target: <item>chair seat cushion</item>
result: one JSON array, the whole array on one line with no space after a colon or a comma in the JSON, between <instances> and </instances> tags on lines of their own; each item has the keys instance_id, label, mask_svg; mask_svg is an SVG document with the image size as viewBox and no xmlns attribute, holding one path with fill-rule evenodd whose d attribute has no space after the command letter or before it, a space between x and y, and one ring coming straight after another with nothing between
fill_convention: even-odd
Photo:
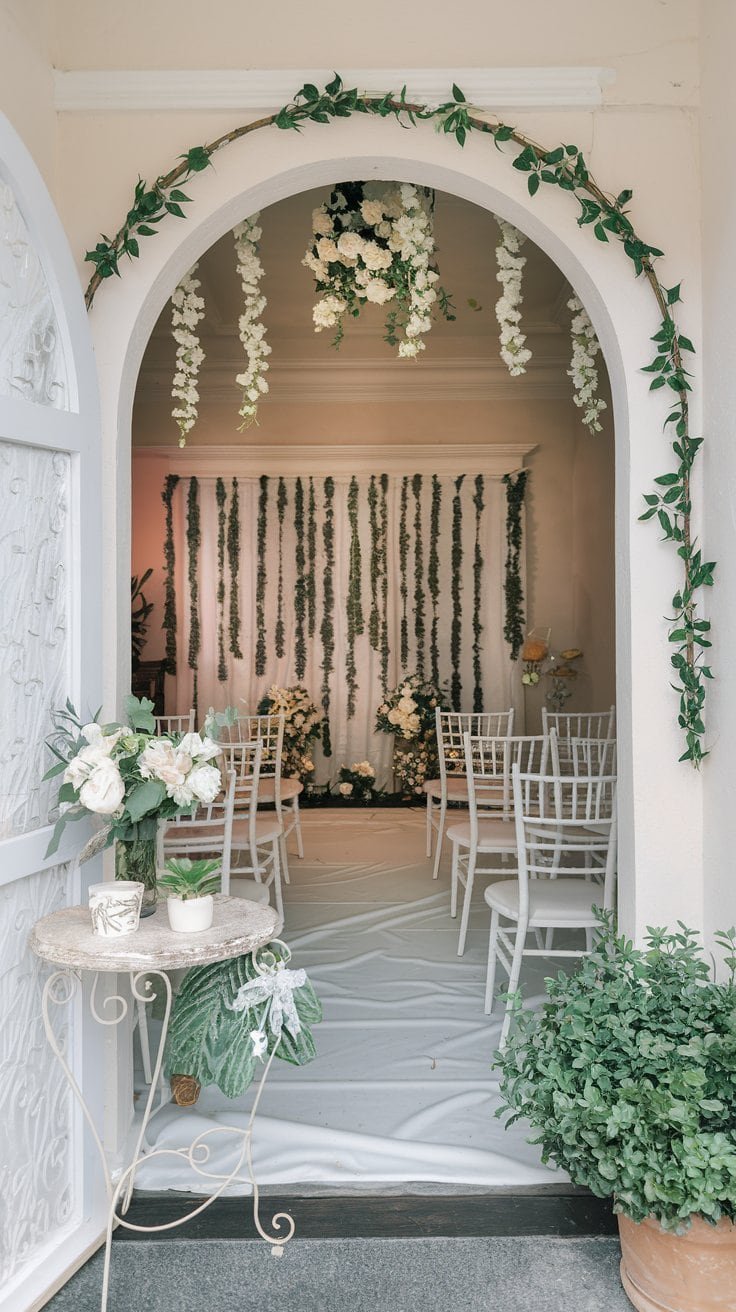
<instances>
[{"instance_id":1,"label":"chair seat cushion","mask_svg":"<svg viewBox=\"0 0 736 1312\"><path fill-rule=\"evenodd\" d=\"M289 801L300 795L303 791L303 784L297 778L282 778L280 788L280 794L282 802ZM275 799L275 780L271 779L259 780L258 797L260 803L273 803Z\"/></svg>"},{"instance_id":2,"label":"chair seat cushion","mask_svg":"<svg viewBox=\"0 0 736 1312\"><path fill-rule=\"evenodd\" d=\"M593 926L598 923L593 908L602 904L602 892L601 887L582 879L533 879L529 881L529 927L582 927ZM484 889L484 897L488 905L510 919L519 919L519 885L517 880L507 880L489 885Z\"/></svg>"},{"instance_id":3,"label":"chair seat cushion","mask_svg":"<svg viewBox=\"0 0 736 1312\"><path fill-rule=\"evenodd\" d=\"M466 800L468 795L465 775L460 776L450 775L447 780L447 794L448 800ZM442 780L437 779L426 781L423 786L423 791L429 796L436 799L440 799L442 794Z\"/></svg>"},{"instance_id":4,"label":"chair seat cushion","mask_svg":"<svg viewBox=\"0 0 736 1312\"><path fill-rule=\"evenodd\" d=\"M275 814L257 818L255 826L256 844L271 842L281 836L282 828ZM232 848L237 849L248 845L249 839L249 823L247 819L236 819L233 824L232 837Z\"/></svg>"},{"instance_id":5,"label":"chair seat cushion","mask_svg":"<svg viewBox=\"0 0 736 1312\"><path fill-rule=\"evenodd\" d=\"M478 852L516 851L516 829L513 821L491 819L493 820L480 820L478 827ZM451 842L470 848L471 838L471 826L468 820L447 827L447 836Z\"/></svg>"},{"instance_id":6,"label":"chair seat cushion","mask_svg":"<svg viewBox=\"0 0 736 1312\"><path fill-rule=\"evenodd\" d=\"M269 891L266 886L255 881L237 876L233 876L230 881L230 896L238 897L262 905L269 905Z\"/></svg>"}]
</instances>

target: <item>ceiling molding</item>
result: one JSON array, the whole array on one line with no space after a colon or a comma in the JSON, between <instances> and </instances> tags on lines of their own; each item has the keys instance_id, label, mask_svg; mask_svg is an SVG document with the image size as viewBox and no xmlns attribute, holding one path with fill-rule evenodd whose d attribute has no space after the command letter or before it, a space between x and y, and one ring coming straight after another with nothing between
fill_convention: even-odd
<instances>
[{"instance_id":1,"label":"ceiling molding","mask_svg":"<svg viewBox=\"0 0 736 1312\"><path fill-rule=\"evenodd\" d=\"M565 372L568 361L555 359L529 364L526 374L512 378L501 359L464 360L410 362L395 360L389 362L304 359L272 363L268 375L270 390L260 404L365 404L374 403L514 400L518 401L571 399L571 387ZM239 394L234 378L243 368L241 359L207 364L197 380L201 403L236 405ZM143 366L135 399L138 405L162 403L170 405L171 368Z\"/></svg>"},{"instance_id":2,"label":"ceiling molding","mask_svg":"<svg viewBox=\"0 0 736 1312\"><path fill-rule=\"evenodd\" d=\"M54 106L60 112L216 110L251 111L273 110L292 100L295 90L309 80L322 85L333 77L332 69L257 70L102 70L54 70ZM450 99L453 81L461 85L471 105L498 111L538 108L562 110L601 106L604 86L615 81L615 70L598 66L571 67L460 68L450 69L348 69L342 75L346 86L357 86L366 93L384 94L387 89L399 91L405 82L409 97L431 106Z\"/></svg>"},{"instance_id":3,"label":"ceiling molding","mask_svg":"<svg viewBox=\"0 0 736 1312\"><path fill-rule=\"evenodd\" d=\"M181 449L176 445L134 448L133 457L136 464L165 461L170 471L206 477L277 475L347 476L368 473L410 474L417 473L456 474L464 472L499 478L522 468L527 456L537 449L537 444L510 443L456 444L388 444L384 445L346 444L334 446L324 444L215 446L191 446Z\"/></svg>"}]
</instances>

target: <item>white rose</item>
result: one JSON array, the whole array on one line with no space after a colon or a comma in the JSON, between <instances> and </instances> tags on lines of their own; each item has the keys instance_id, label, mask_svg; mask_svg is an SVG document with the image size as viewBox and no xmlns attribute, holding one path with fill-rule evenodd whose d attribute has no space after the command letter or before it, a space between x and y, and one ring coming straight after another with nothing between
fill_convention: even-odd
<instances>
[{"instance_id":1,"label":"white rose","mask_svg":"<svg viewBox=\"0 0 736 1312\"><path fill-rule=\"evenodd\" d=\"M396 708L392 708L388 713L387 717L390 723L395 725L400 723L402 717L400 711Z\"/></svg>"},{"instance_id":2,"label":"white rose","mask_svg":"<svg viewBox=\"0 0 736 1312\"><path fill-rule=\"evenodd\" d=\"M154 778L163 783L169 797L176 797L176 791L181 788L187 775L193 766L192 757L185 751L180 748L175 748L170 741L163 739L152 739L138 758L139 771L144 779Z\"/></svg>"},{"instance_id":3,"label":"white rose","mask_svg":"<svg viewBox=\"0 0 736 1312\"><path fill-rule=\"evenodd\" d=\"M365 296L368 301L375 304L384 304L395 296L395 289L391 288L384 280L377 278L373 278L365 285Z\"/></svg>"},{"instance_id":4,"label":"white rose","mask_svg":"<svg viewBox=\"0 0 736 1312\"><path fill-rule=\"evenodd\" d=\"M108 757L93 770L80 789L79 800L86 809L100 815L111 815L117 811L123 800L125 793L125 787L117 766Z\"/></svg>"},{"instance_id":5,"label":"white rose","mask_svg":"<svg viewBox=\"0 0 736 1312\"><path fill-rule=\"evenodd\" d=\"M194 797L203 803L209 805L216 799L221 787L221 777L219 769L211 765L201 765L192 770L186 779L186 784Z\"/></svg>"},{"instance_id":6,"label":"white rose","mask_svg":"<svg viewBox=\"0 0 736 1312\"><path fill-rule=\"evenodd\" d=\"M386 715L389 709L388 705L386 703L382 703L378 709L378 715Z\"/></svg>"},{"instance_id":7,"label":"white rose","mask_svg":"<svg viewBox=\"0 0 736 1312\"><path fill-rule=\"evenodd\" d=\"M88 779L93 770L109 761L109 755L103 746L90 744L79 752L69 763L64 773L64 782L70 782L77 790Z\"/></svg>"},{"instance_id":8,"label":"white rose","mask_svg":"<svg viewBox=\"0 0 736 1312\"><path fill-rule=\"evenodd\" d=\"M352 793L353 789L353 785L348 782L339 784L339 790L340 794L344 796L348 796Z\"/></svg>"},{"instance_id":9,"label":"white rose","mask_svg":"<svg viewBox=\"0 0 736 1312\"><path fill-rule=\"evenodd\" d=\"M332 233L333 229L332 221L325 208L322 206L313 210L312 215L312 228L314 233L328 236Z\"/></svg>"},{"instance_id":10,"label":"white rose","mask_svg":"<svg viewBox=\"0 0 736 1312\"><path fill-rule=\"evenodd\" d=\"M364 263L369 270L386 270L392 267L393 261L391 253L373 242L364 242L361 252L361 257Z\"/></svg>"},{"instance_id":11,"label":"white rose","mask_svg":"<svg viewBox=\"0 0 736 1312\"><path fill-rule=\"evenodd\" d=\"M320 238L316 244L318 259L324 263L336 262L339 258L339 254L338 247L333 240L326 238ZM340 241L344 240L341 236Z\"/></svg>"},{"instance_id":12,"label":"white rose","mask_svg":"<svg viewBox=\"0 0 736 1312\"><path fill-rule=\"evenodd\" d=\"M363 238L357 233L348 231L341 234L337 241L337 249L340 255L352 260L362 253L363 245Z\"/></svg>"},{"instance_id":13,"label":"white rose","mask_svg":"<svg viewBox=\"0 0 736 1312\"><path fill-rule=\"evenodd\" d=\"M398 705L398 709L406 715L410 715L417 710L417 703L409 696L405 694L399 701Z\"/></svg>"},{"instance_id":14,"label":"white rose","mask_svg":"<svg viewBox=\"0 0 736 1312\"><path fill-rule=\"evenodd\" d=\"M382 222L384 216L383 205L377 200L364 200L361 204L360 208L363 219L367 225L374 226Z\"/></svg>"},{"instance_id":15,"label":"white rose","mask_svg":"<svg viewBox=\"0 0 736 1312\"><path fill-rule=\"evenodd\" d=\"M202 737L199 733L194 732L185 734L178 746L178 751L187 753L194 760L211 760L219 754L220 749L217 743L210 737L206 735Z\"/></svg>"}]
</instances>

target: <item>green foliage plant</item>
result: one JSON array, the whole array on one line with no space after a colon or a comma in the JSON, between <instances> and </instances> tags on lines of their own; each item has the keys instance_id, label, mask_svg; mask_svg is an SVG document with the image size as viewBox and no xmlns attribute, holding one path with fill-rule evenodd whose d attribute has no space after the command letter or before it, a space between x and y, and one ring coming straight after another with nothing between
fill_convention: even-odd
<instances>
[{"instance_id":1,"label":"green foliage plant","mask_svg":"<svg viewBox=\"0 0 736 1312\"><path fill-rule=\"evenodd\" d=\"M611 917L605 916L593 951L570 976L562 972L545 982L546 999L539 1010L523 1010L517 997L516 1022L504 1052L496 1055L501 1074L501 1116L509 1114L507 1124L522 1118L529 1122L545 1163L552 1161L599 1197L612 1197L614 1210L639 1222L652 1215L668 1230L681 1232L695 1215L715 1224L722 1217L736 1219L736 930L717 935L726 977L718 982L692 931L681 925L675 933L650 927L644 948L615 935Z\"/></svg>"},{"instance_id":2,"label":"green foliage plant","mask_svg":"<svg viewBox=\"0 0 736 1312\"><path fill-rule=\"evenodd\" d=\"M507 474L503 479L506 490L507 513L506 518L506 546L504 592L505 608L504 637L510 648L511 660L517 660L523 644L525 624L524 596L521 578L521 551L523 539L522 513L528 476L528 472L522 469L515 478Z\"/></svg>"},{"instance_id":3,"label":"green foliage plant","mask_svg":"<svg viewBox=\"0 0 736 1312\"><path fill-rule=\"evenodd\" d=\"M132 659L133 669L139 664L147 638L149 618L154 608L154 604L146 599L143 589L153 572L152 568L148 568L142 576L132 575L131 580L131 637Z\"/></svg>"},{"instance_id":4,"label":"green foliage plant","mask_svg":"<svg viewBox=\"0 0 736 1312\"><path fill-rule=\"evenodd\" d=\"M368 95L347 86L337 74L322 88L306 82L289 103L274 113L235 127L208 143L189 148L170 170L149 183L139 178L126 216L112 238L104 235L84 257L95 267L84 296L89 309L102 282L121 275L121 261L138 259L141 239L155 236L162 221L185 217L184 206L192 200L181 188L212 164L212 157L227 145L267 127L298 132L304 123L327 124L357 115L391 118L408 129L428 121L463 148L470 133L487 138L497 150L513 152L512 167L525 175L530 197L554 187L567 193L577 209L577 225L590 228L596 241L622 249L635 278L643 278L651 289L660 323L652 339L656 352L643 368L651 376L650 389L666 395L671 403L664 425L672 434L671 446L675 467L654 478L653 490L645 495L646 508L640 518L654 520L677 554L682 577L669 606L668 637L672 647L670 662L679 700L678 721L685 745L680 759L698 767L704 756L704 713L706 681L713 677L706 661L711 625L699 612L702 589L712 586L715 563L704 558L692 528L691 475L703 439L692 435L689 407L690 381L685 358L694 352L693 342L680 330L675 307L681 302L681 283L666 288L657 274L657 262L664 254L636 230L628 208L633 191L606 192L592 176L581 148L570 142L549 148L491 114L480 114L469 105L461 88L453 84L451 99L433 107L407 100L406 90Z\"/></svg>"},{"instance_id":5,"label":"green foliage plant","mask_svg":"<svg viewBox=\"0 0 736 1312\"><path fill-rule=\"evenodd\" d=\"M200 898L219 891L220 883L221 861L214 859L201 859L193 861L188 858L171 858L165 862L166 873L158 878L158 885L169 895L185 900Z\"/></svg>"}]
</instances>

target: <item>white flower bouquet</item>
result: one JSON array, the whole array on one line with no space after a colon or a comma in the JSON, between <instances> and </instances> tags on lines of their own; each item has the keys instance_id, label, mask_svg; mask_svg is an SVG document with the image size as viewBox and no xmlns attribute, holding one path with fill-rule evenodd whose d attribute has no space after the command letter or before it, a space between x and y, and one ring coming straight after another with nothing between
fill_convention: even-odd
<instances>
[{"instance_id":1,"label":"white flower bouquet","mask_svg":"<svg viewBox=\"0 0 736 1312\"><path fill-rule=\"evenodd\" d=\"M296 777L304 781L314 770L311 752L311 743L320 736L324 719L323 711L312 699L307 689L301 685L282 687L273 684L258 706L258 714L284 715L284 735L282 772L285 777Z\"/></svg>"},{"instance_id":2,"label":"white flower bouquet","mask_svg":"<svg viewBox=\"0 0 736 1312\"><path fill-rule=\"evenodd\" d=\"M397 346L401 358L416 358L425 345L421 337L430 330L433 316L439 311L448 321L455 318L449 296L439 284L439 274L433 262L435 250L432 216L433 192L407 183L343 183L333 189L328 202L312 211L312 241L302 263L312 271L320 297L313 309L314 330L334 329L333 345L338 347L344 335L344 316L358 317L364 304L389 305L385 341Z\"/></svg>"},{"instance_id":3,"label":"white flower bouquet","mask_svg":"<svg viewBox=\"0 0 736 1312\"><path fill-rule=\"evenodd\" d=\"M437 772L437 754L429 741L420 741L395 747L393 761L393 770L396 789L403 797L412 797L422 794L425 780Z\"/></svg>"},{"instance_id":4,"label":"white flower bouquet","mask_svg":"<svg viewBox=\"0 0 736 1312\"><path fill-rule=\"evenodd\" d=\"M395 735L399 738L408 741L434 735L436 708L445 709L445 697L441 689L415 673L404 678L397 688L387 695L377 709L375 730Z\"/></svg>"},{"instance_id":5,"label":"white flower bouquet","mask_svg":"<svg viewBox=\"0 0 736 1312\"><path fill-rule=\"evenodd\" d=\"M375 794L375 769L368 760L340 767L338 779L338 793L344 798L364 802L370 802Z\"/></svg>"}]
</instances>

